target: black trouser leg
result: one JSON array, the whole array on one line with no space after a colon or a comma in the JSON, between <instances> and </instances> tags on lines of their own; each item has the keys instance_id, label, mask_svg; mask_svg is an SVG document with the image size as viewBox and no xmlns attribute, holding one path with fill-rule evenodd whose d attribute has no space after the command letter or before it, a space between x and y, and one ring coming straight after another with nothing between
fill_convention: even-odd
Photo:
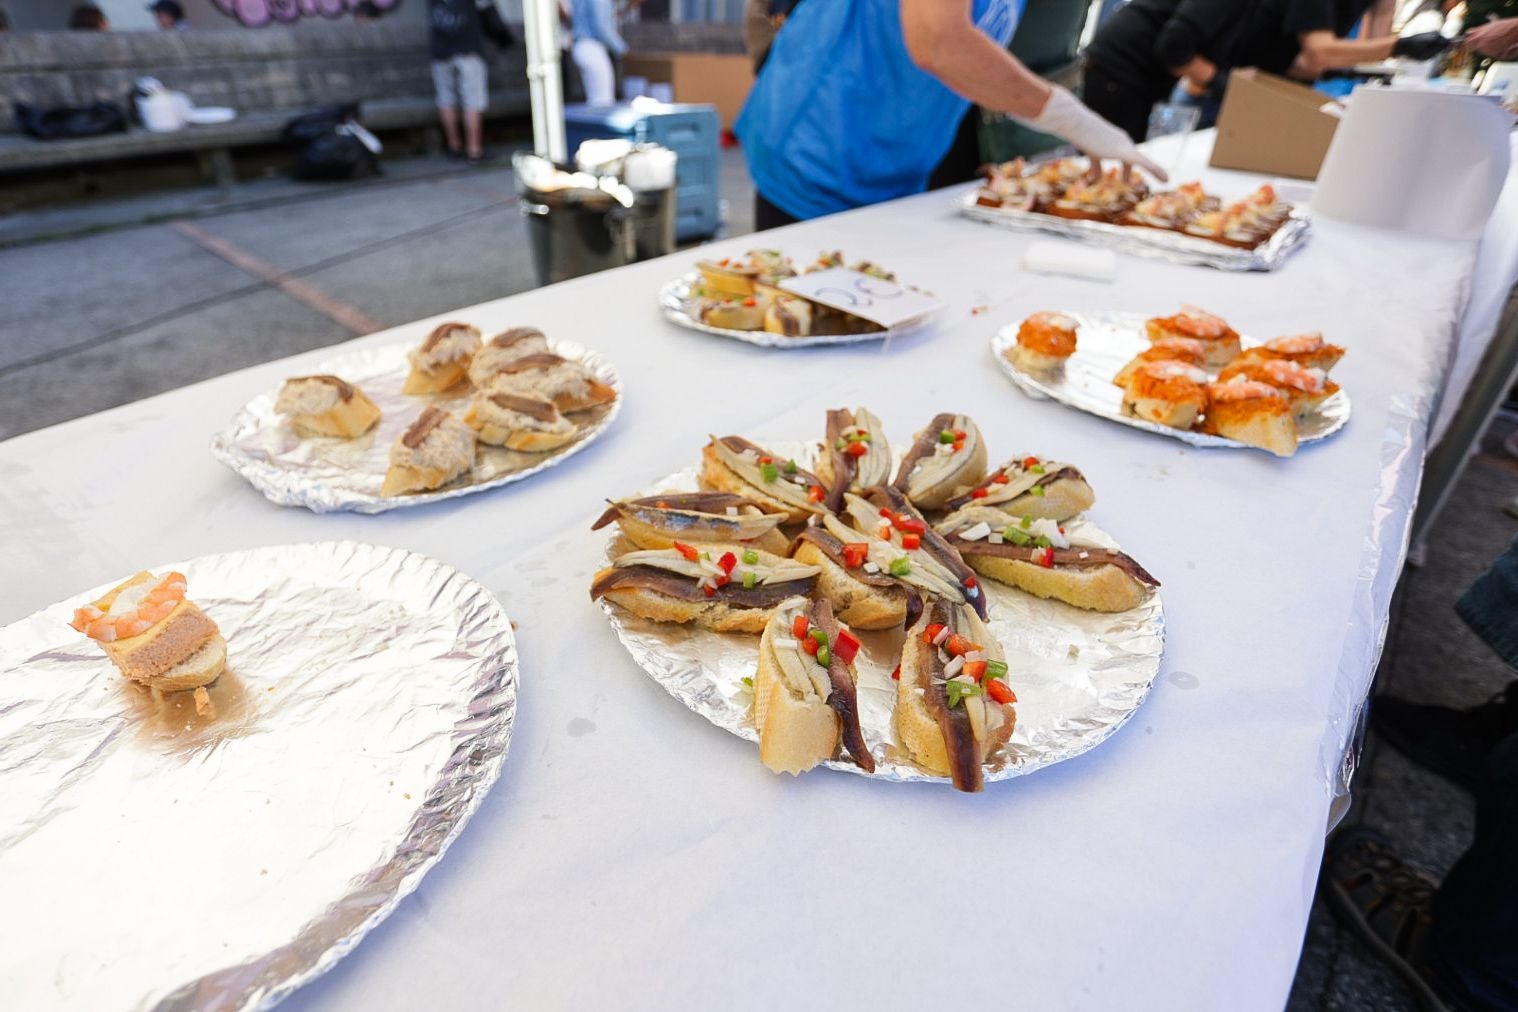
<instances>
[{"instance_id":1,"label":"black trouser leg","mask_svg":"<svg viewBox=\"0 0 1518 1012\"><path fill-rule=\"evenodd\" d=\"M1476 825L1474 842L1453 868L1434 897L1432 930L1436 964L1446 988L1453 991L1463 1007L1493 1011L1518 1009L1518 733L1505 738L1487 758L1477 801Z\"/></svg>"},{"instance_id":2,"label":"black trouser leg","mask_svg":"<svg viewBox=\"0 0 1518 1012\"><path fill-rule=\"evenodd\" d=\"M1144 141L1147 135L1149 115L1155 100L1151 88L1134 85L1109 75L1097 65L1088 62L1084 70L1082 98L1086 105L1105 119L1122 129L1137 143Z\"/></svg>"},{"instance_id":3,"label":"black trouser leg","mask_svg":"<svg viewBox=\"0 0 1518 1012\"><path fill-rule=\"evenodd\" d=\"M770 202L756 190L754 198L754 219L756 231L761 231L795 223L800 220Z\"/></svg>"}]
</instances>

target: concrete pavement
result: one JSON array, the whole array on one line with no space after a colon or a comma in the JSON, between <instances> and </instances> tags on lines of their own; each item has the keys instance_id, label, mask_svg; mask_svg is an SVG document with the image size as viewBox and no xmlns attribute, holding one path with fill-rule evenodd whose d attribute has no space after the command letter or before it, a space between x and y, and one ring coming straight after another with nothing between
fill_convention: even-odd
<instances>
[{"instance_id":1,"label":"concrete pavement","mask_svg":"<svg viewBox=\"0 0 1518 1012\"><path fill-rule=\"evenodd\" d=\"M196 190L13 216L0 225L0 439L268 360L345 340L358 334L524 290L535 283L509 169L500 166L462 172L454 162L419 160L392 164L382 180L334 186L268 179L225 192ZM1518 531L1498 507L1518 492L1518 466L1492 444L1464 475L1455 498L1460 510L1441 526L1438 547L1405 581L1398 607L1418 620L1398 624L1389 639L1379 686L1414 699L1464 706L1482 701L1514 677L1455 619L1452 602ZM1408 854L1442 874L1468 843L1472 826L1472 799L1372 739L1356 787L1357 803L1349 818L1376 826L1406 845ZM1341 930L1319 903L1312 920L1289 1008L1293 1010L1412 1010L1410 992L1363 945ZM731 235L751 231L751 190L738 152L723 152L723 179ZM28 241L58 233L74 236L56 241Z\"/></svg>"}]
</instances>

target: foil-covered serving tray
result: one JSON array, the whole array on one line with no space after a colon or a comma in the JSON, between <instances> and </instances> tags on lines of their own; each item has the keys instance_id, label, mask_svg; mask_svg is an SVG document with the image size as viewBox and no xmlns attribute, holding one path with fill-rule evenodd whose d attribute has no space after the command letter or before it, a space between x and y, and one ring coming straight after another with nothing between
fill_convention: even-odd
<instances>
[{"instance_id":1,"label":"foil-covered serving tray","mask_svg":"<svg viewBox=\"0 0 1518 1012\"><path fill-rule=\"evenodd\" d=\"M1009 684L1017 694L1015 730L1007 748L987 760L986 782L1011 779L1080 755L1103 742L1134 714L1149 692L1159 668L1164 644L1164 613L1159 593L1152 593L1137 609L1117 614L1090 613L1059 602L1040 599L988 579L981 583L989 598L990 628L1005 648ZM677 700L715 725L757 745L758 735L751 721L752 689L742 681L755 675L760 637L650 621L602 600L601 605L617 636L637 664ZM950 781L915 766L901 747L893 722L897 682L890 677L899 661L903 632L854 630L862 644L855 661L861 728L877 765L872 775L845 758L825 761L822 766L885 781ZM698 468L690 466L637 494L698 489ZM814 444L766 441L762 444L809 467L819 452ZM1118 545L1086 519L1075 519L1065 526L1114 549ZM605 529L608 561L630 546L614 524Z\"/></svg>"},{"instance_id":2,"label":"foil-covered serving tray","mask_svg":"<svg viewBox=\"0 0 1518 1012\"><path fill-rule=\"evenodd\" d=\"M1299 208L1262 244L1252 249L1237 248L1178 232L1139 226L1124 226L1105 222L1067 219L1034 211L982 206L976 202L976 191L970 190L955 204L963 215L980 222L1021 231L1036 231L1094 243L1122 252L1181 264L1203 266L1232 271L1270 271L1278 269L1292 252L1308 240L1311 220Z\"/></svg>"},{"instance_id":3,"label":"foil-covered serving tray","mask_svg":"<svg viewBox=\"0 0 1518 1012\"><path fill-rule=\"evenodd\" d=\"M796 348L873 342L899 337L919 330L941 315L943 308L886 329L854 334L819 334L802 337L790 337L765 331L747 331L714 327L700 321L692 312L694 300L691 295L692 288L700 281L700 271L693 271L664 285L659 291L659 305L667 319L684 328L768 348Z\"/></svg>"},{"instance_id":4,"label":"foil-covered serving tray","mask_svg":"<svg viewBox=\"0 0 1518 1012\"><path fill-rule=\"evenodd\" d=\"M990 344L997 365L1020 390L1037 399L1052 399L1073 408L1135 428L1176 439L1198 447L1260 449L1225 437L1170 427L1137 417L1123 408L1123 390L1112 383L1113 376L1140 351L1150 346L1144 335L1145 316L1127 313L1085 313L1060 311L1078 321L1077 349L1060 371L1038 375L1023 372L1012 364L1006 353L1015 346L1018 323L999 328ZM1352 407L1348 393L1342 388L1298 423L1298 443L1313 443L1327 438L1347 425ZM1254 339L1240 337L1244 349L1260 344Z\"/></svg>"},{"instance_id":5,"label":"foil-covered serving tray","mask_svg":"<svg viewBox=\"0 0 1518 1012\"><path fill-rule=\"evenodd\" d=\"M213 712L199 713L190 691L158 695L123 678L99 647L67 625L75 607L99 596L119 579L0 629L0 760L6 775L0 797L0 874L9 933L0 953L3 1005L13 1009L148 1010L268 1008L336 964L415 889L480 805L505 759L515 711L519 668L511 624L496 599L480 584L436 560L397 549L349 541L276 546L202 557L172 566L187 575L190 598L218 623L228 643L228 669L208 688Z\"/></svg>"},{"instance_id":6,"label":"foil-covered serving tray","mask_svg":"<svg viewBox=\"0 0 1518 1012\"><path fill-rule=\"evenodd\" d=\"M304 507L316 512L348 511L371 514L459 497L520 481L556 465L587 447L607 430L620 411L623 393L620 377L605 358L572 342L550 339L551 349L560 356L585 363L596 377L617 390L617 398L604 406L566 416L580 428L576 440L547 453L528 453L477 442L475 465L470 472L437 490L396 496L380 495L391 446L428 403L435 404L459 416L468 408L474 389L466 382L442 394L408 395L402 389L410 367L407 354L412 345L392 345L355 351L330 359L301 374L333 374L360 387L384 413L374 428L353 440L301 437L274 408L279 390L263 394L243 406L227 428L212 438L211 453L278 505Z\"/></svg>"}]
</instances>

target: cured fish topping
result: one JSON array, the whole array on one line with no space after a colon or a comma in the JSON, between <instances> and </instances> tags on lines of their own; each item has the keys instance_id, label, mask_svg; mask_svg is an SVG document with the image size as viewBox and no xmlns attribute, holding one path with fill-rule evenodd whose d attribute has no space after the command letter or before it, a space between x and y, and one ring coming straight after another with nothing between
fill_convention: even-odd
<instances>
[{"instance_id":1,"label":"cured fish topping","mask_svg":"<svg viewBox=\"0 0 1518 1012\"><path fill-rule=\"evenodd\" d=\"M428 406L404 433L401 441L408 448L415 449L419 447L431 432L435 429L448 417L448 413L434 406Z\"/></svg>"}]
</instances>

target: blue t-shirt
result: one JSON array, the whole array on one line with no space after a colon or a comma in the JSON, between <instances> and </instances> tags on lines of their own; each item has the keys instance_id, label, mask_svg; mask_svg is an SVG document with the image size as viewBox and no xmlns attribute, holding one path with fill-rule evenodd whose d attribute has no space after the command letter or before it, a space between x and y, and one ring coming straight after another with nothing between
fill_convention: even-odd
<instances>
[{"instance_id":1,"label":"blue t-shirt","mask_svg":"<svg viewBox=\"0 0 1518 1012\"><path fill-rule=\"evenodd\" d=\"M904 41L898 0L804 0L781 29L735 126L757 190L774 205L796 217L806 219L919 192L950 147L968 102L912 63ZM972 15L979 30L1004 47L1010 38L1025 0L973 0Z\"/></svg>"}]
</instances>

